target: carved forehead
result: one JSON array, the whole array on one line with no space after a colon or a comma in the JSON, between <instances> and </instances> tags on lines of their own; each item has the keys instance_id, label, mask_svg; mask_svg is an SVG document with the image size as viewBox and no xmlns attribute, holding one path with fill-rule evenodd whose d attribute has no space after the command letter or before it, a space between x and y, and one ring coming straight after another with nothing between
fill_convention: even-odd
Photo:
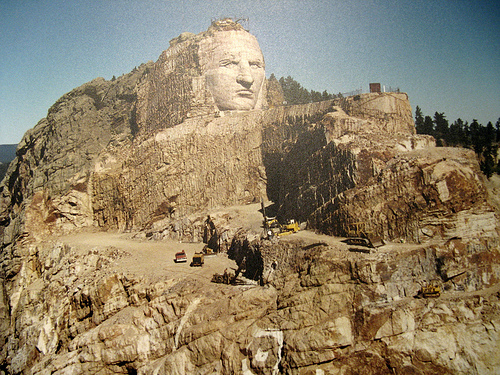
<instances>
[{"instance_id":1,"label":"carved forehead","mask_svg":"<svg viewBox=\"0 0 500 375\"><path fill-rule=\"evenodd\" d=\"M249 58L263 60L263 56L256 38L252 35L245 31L236 31L232 30L230 31L218 32L211 36L202 40L200 43L200 48L199 53L202 66L223 58L234 56L239 56L243 55Z\"/></svg>"}]
</instances>

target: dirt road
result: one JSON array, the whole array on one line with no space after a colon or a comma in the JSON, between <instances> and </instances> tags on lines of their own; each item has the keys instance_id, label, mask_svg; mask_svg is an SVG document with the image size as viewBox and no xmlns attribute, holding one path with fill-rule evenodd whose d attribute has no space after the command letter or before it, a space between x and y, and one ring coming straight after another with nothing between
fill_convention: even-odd
<instances>
[{"instance_id":1,"label":"dirt road","mask_svg":"<svg viewBox=\"0 0 500 375\"><path fill-rule=\"evenodd\" d=\"M214 273L222 273L227 268L237 268L236 263L228 258L226 254L205 257L205 263L203 267L191 267L190 262L195 252L199 252L204 248L204 243L183 243L171 240L153 241L134 239L132 234L126 233L100 232L84 232L60 237L59 241L69 245L80 253L85 253L92 249L102 252L111 249L116 249L117 256L114 262L107 266L109 272L117 272L136 277L144 277L152 281L171 279L179 279L190 276L209 281ZM186 252L188 259L187 263L174 263L175 253L182 250Z\"/></svg>"}]
</instances>

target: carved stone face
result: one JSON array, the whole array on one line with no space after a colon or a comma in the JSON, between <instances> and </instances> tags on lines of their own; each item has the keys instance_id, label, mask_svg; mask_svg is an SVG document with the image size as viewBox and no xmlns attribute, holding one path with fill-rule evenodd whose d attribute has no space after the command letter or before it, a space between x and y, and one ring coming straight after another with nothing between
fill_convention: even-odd
<instances>
[{"instance_id":1,"label":"carved stone face","mask_svg":"<svg viewBox=\"0 0 500 375\"><path fill-rule=\"evenodd\" d=\"M258 108L258 102L265 76L265 68L264 59L256 38L247 32L231 30L216 33L200 43L200 61L205 73L207 87L211 93L219 110L249 110Z\"/></svg>"}]
</instances>

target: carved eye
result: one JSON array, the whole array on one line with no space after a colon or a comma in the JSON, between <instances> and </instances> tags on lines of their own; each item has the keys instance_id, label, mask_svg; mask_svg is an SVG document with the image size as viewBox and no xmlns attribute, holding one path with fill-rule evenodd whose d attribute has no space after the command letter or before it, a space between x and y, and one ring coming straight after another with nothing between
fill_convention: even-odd
<instances>
[{"instance_id":1,"label":"carved eye","mask_svg":"<svg viewBox=\"0 0 500 375\"><path fill-rule=\"evenodd\" d=\"M220 62L220 66L225 67L230 67L238 65L238 61L232 60L221 60Z\"/></svg>"},{"instance_id":2,"label":"carved eye","mask_svg":"<svg viewBox=\"0 0 500 375\"><path fill-rule=\"evenodd\" d=\"M251 68L258 69L263 67L263 63L260 61L250 61L249 64Z\"/></svg>"}]
</instances>

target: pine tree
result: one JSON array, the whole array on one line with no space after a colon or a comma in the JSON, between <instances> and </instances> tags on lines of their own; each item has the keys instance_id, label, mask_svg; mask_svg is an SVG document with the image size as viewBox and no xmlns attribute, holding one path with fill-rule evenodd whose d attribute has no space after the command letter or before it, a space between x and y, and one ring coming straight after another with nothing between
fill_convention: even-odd
<instances>
[{"instance_id":1,"label":"pine tree","mask_svg":"<svg viewBox=\"0 0 500 375\"><path fill-rule=\"evenodd\" d=\"M434 124L432 118L429 116L425 116L421 134L433 135L434 133Z\"/></svg>"},{"instance_id":2,"label":"pine tree","mask_svg":"<svg viewBox=\"0 0 500 375\"><path fill-rule=\"evenodd\" d=\"M439 145L442 145L447 142L447 139L449 131L449 126L448 121L445 116L444 112L438 113L440 112L435 112L434 117L434 123L435 127L434 128L435 136Z\"/></svg>"},{"instance_id":3,"label":"pine tree","mask_svg":"<svg viewBox=\"0 0 500 375\"><path fill-rule=\"evenodd\" d=\"M443 112L435 112L434 117L426 116L423 118L422 110L417 105L415 113L415 125L417 134L428 134L435 137L438 146L459 146L473 148L479 160L481 169L485 175L489 178L495 173L500 173L500 163L496 162L500 146L500 118L496 121L495 127L491 121L486 126L480 125L475 118L470 125L459 118L450 126Z\"/></svg>"},{"instance_id":4,"label":"pine tree","mask_svg":"<svg viewBox=\"0 0 500 375\"><path fill-rule=\"evenodd\" d=\"M319 102L323 100L322 98L322 94L313 90L311 90L310 93L311 97L311 101L314 102Z\"/></svg>"},{"instance_id":5,"label":"pine tree","mask_svg":"<svg viewBox=\"0 0 500 375\"><path fill-rule=\"evenodd\" d=\"M496 141L496 134L495 129L493 126L492 122L490 120L487 125L485 131L485 135L486 141L490 144Z\"/></svg>"},{"instance_id":6,"label":"pine tree","mask_svg":"<svg viewBox=\"0 0 500 375\"><path fill-rule=\"evenodd\" d=\"M473 120L469 127L469 139L472 146L474 150L478 155L482 154L482 150L485 145L481 129L483 127L476 121L478 120L474 119Z\"/></svg>"},{"instance_id":7,"label":"pine tree","mask_svg":"<svg viewBox=\"0 0 500 375\"><path fill-rule=\"evenodd\" d=\"M462 119L458 118L451 126L450 124L449 130L448 141L450 145L456 146L461 145L465 145L466 137L465 139L464 128L464 124Z\"/></svg>"},{"instance_id":8,"label":"pine tree","mask_svg":"<svg viewBox=\"0 0 500 375\"><path fill-rule=\"evenodd\" d=\"M500 117L497 121L495 126L496 130L496 142L500 142Z\"/></svg>"},{"instance_id":9,"label":"pine tree","mask_svg":"<svg viewBox=\"0 0 500 375\"><path fill-rule=\"evenodd\" d=\"M496 155L498 151L498 148L490 145L486 147L485 148L482 154L482 159L480 163L480 167L481 169L488 179L491 178L495 168L495 161Z\"/></svg>"},{"instance_id":10,"label":"pine tree","mask_svg":"<svg viewBox=\"0 0 500 375\"><path fill-rule=\"evenodd\" d=\"M289 105L311 103L311 94L308 90L303 87L289 75L285 78L281 77L279 81L282 87L285 100Z\"/></svg>"},{"instance_id":11,"label":"pine tree","mask_svg":"<svg viewBox=\"0 0 500 375\"><path fill-rule=\"evenodd\" d=\"M417 134L423 134L422 132L424 124L424 118L421 110L419 106L417 106L415 110L415 126Z\"/></svg>"}]
</instances>

